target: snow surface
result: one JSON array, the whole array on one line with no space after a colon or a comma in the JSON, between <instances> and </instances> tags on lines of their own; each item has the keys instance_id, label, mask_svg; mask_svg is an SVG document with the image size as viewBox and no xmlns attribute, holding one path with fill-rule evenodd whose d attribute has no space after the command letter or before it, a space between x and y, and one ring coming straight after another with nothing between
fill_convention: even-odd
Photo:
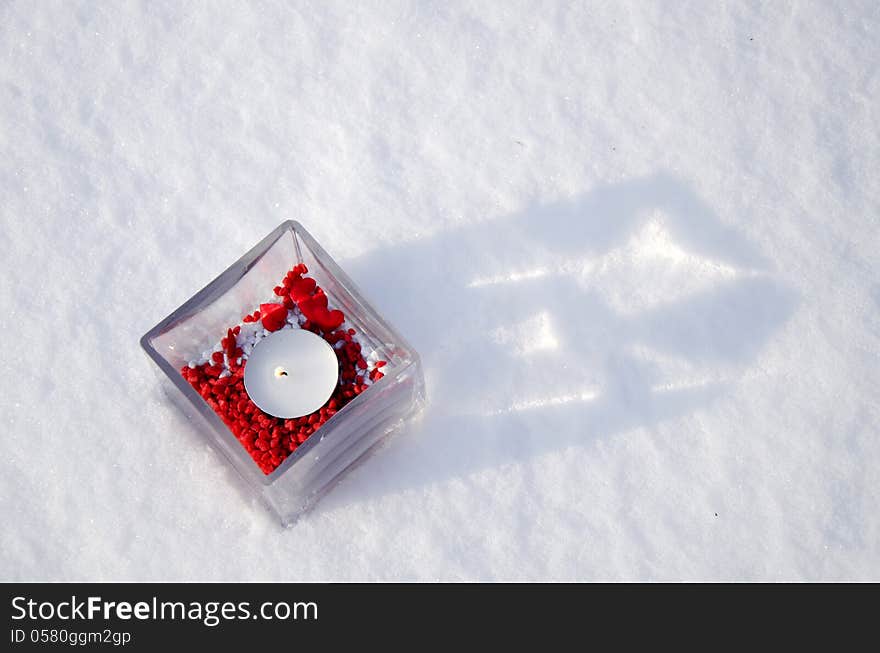
<instances>
[{"instance_id":1,"label":"snow surface","mask_svg":"<svg viewBox=\"0 0 880 653\"><path fill-rule=\"evenodd\" d=\"M728 3L356 3L0 2L0 179L4 244L0 290L5 316L0 580L880 579L880 135L880 8L869 2ZM140 336L287 217L300 219L423 355L431 403L421 418L350 475L293 529L282 530L167 401L137 340Z\"/></svg>"}]
</instances>

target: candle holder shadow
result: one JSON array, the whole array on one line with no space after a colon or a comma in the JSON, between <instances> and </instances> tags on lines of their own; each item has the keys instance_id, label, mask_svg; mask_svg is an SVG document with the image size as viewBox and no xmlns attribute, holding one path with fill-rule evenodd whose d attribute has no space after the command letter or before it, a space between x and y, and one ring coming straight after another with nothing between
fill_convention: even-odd
<instances>
[{"instance_id":1,"label":"candle holder shadow","mask_svg":"<svg viewBox=\"0 0 880 653\"><path fill-rule=\"evenodd\" d=\"M141 337L141 345L156 367L168 395L212 445L237 471L285 526L293 523L319 500L348 470L374 450L379 443L420 411L426 401L424 378L419 357L407 341L374 310L355 285L306 230L297 221L286 221L195 295ZM273 470L266 474L215 410L181 372L197 353L210 348L235 324L262 302L277 300L272 289L296 265L302 264L326 295L328 307L344 312L346 326L354 329L360 346L385 362L378 379L356 395L286 456Z\"/></svg>"}]
</instances>

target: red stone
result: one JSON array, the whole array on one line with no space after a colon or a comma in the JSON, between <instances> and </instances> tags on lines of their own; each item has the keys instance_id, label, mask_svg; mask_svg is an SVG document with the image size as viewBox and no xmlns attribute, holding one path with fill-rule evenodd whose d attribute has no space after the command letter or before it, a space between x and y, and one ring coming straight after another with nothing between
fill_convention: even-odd
<instances>
[{"instance_id":1,"label":"red stone","mask_svg":"<svg viewBox=\"0 0 880 653\"><path fill-rule=\"evenodd\" d=\"M294 301L299 302L308 299L316 289L316 283L314 279L309 277L305 278L299 278L290 282L290 296Z\"/></svg>"},{"instance_id":2,"label":"red stone","mask_svg":"<svg viewBox=\"0 0 880 653\"><path fill-rule=\"evenodd\" d=\"M285 325L287 317L287 309L281 304L267 304L260 304L260 312L262 316L261 320L263 327L270 331L276 331L280 329Z\"/></svg>"}]
</instances>

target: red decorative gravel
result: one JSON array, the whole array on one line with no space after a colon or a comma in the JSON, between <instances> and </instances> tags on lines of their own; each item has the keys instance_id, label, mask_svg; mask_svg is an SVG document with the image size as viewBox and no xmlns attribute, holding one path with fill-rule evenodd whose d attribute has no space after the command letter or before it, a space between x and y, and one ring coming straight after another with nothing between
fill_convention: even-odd
<instances>
[{"instance_id":1,"label":"red decorative gravel","mask_svg":"<svg viewBox=\"0 0 880 653\"><path fill-rule=\"evenodd\" d=\"M270 474L300 445L346 404L383 376L384 361L377 361L371 370L363 355L354 329L338 329L346 319L341 311L329 309L327 296L312 278L304 276L307 272L305 264L299 264L288 272L281 284L273 289L280 303L263 303L257 311L243 317L242 323L261 322L266 331L276 331L286 326L295 306L305 318L300 327L318 334L334 347L339 363L339 385L324 406L310 415L292 419L277 418L262 411L251 401L245 390L243 379L247 358L237 341L241 326L230 327L220 342L222 351L212 353L209 361L193 367L187 365L180 369L183 376L221 418L265 474Z\"/></svg>"}]
</instances>

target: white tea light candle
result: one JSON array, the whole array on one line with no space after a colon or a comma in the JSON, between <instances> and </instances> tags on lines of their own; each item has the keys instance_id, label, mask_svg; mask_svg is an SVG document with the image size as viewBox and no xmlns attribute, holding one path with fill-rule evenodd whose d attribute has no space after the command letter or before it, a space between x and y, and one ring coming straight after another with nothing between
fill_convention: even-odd
<instances>
[{"instance_id":1,"label":"white tea light candle","mask_svg":"<svg viewBox=\"0 0 880 653\"><path fill-rule=\"evenodd\" d=\"M322 338L309 331L300 329L285 329L270 334L256 345L249 357L244 372L245 390L252 401L263 411L276 417L288 419L307 415L321 408L329 399L337 385L339 372L337 357L332 347Z\"/></svg>"}]
</instances>

